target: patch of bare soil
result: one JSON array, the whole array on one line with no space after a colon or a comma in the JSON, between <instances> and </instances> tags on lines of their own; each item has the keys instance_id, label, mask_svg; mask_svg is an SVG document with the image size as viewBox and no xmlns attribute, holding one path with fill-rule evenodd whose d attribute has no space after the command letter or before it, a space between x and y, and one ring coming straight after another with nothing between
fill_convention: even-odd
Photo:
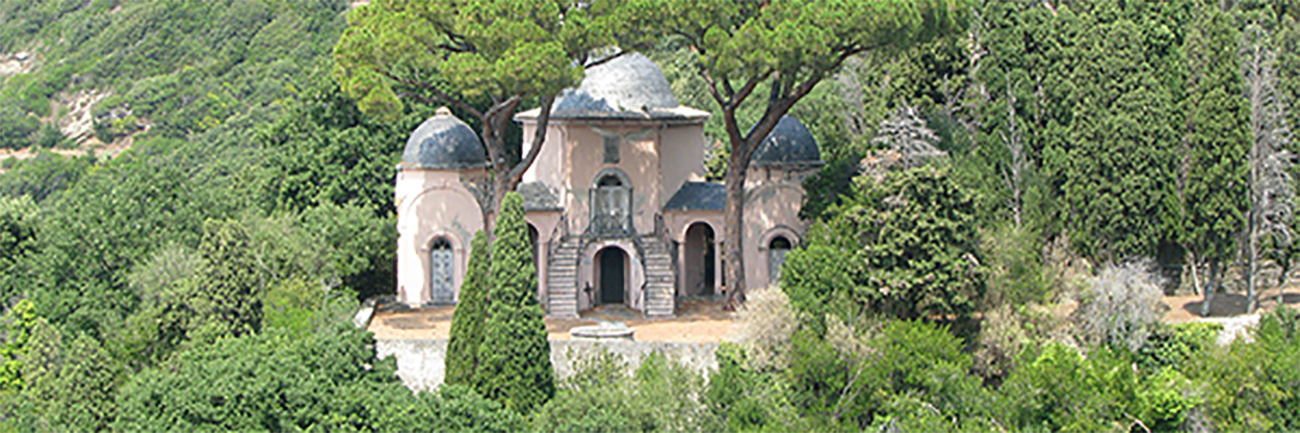
<instances>
[{"instance_id":1,"label":"patch of bare soil","mask_svg":"<svg viewBox=\"0 0 1300 433\"><path fill-rule=\"evenodd\" d=\"M1163 300L1170 308L1165 314L1162 320L1169 323L1179 323L1202 319L1201 312L1204 297L1200 295L1185 295L1181 296L1166 296ZM1246 295L1237 293L1221 293L1215 295L1211 301L1209 317L1228 317L1246 315ZM1300 286L1292 286L1287 288L1262 290L1259 294L1259 311L1269 311L1282 304L1294 307L1300 306Z\"/></svg>"},{"instance_id":2,"label":"patch of bare soil","mask_svg":"<svg viewBox=\"0 0 1300 433\"><path fill-rule=\"evenodd\" d=\"M719 342L732 333L732 315L722 310L722 302L710 300L689 300L679 303L677 316L668 318L646 318L639 312L620 305L602 306L582 313L581 317L574 319L545 318L549 340L569 340L569 329L580 326L596 325L602 322L621 322L635 330L634 339L638 341L682 342ZM374 334L376 339L445 339L449 337L451 320L455 310L455 306L446 306L412 309L399 305L381 305L376 310L368 329Z\"/></svg>"}]
</instances>

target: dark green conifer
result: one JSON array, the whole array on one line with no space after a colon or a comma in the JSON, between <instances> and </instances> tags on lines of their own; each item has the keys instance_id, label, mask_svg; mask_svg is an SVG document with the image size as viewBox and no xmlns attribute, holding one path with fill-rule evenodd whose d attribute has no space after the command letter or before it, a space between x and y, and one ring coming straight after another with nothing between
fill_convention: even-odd
<instances>
[{"instance_id":1,"label":"dark green conifer","mask_svg":"<svg viewBox=\"0 0 1300 433\"><path fill-rule=\"evenodd\" d=\"M1208 264L1211 271L1219 268L1213 264L1232 259L1236 251L1238 234L1244 225L1249 196L1248 185L1249 165L1247 161L1250 148L1249 111L1241 92L1240 66L1236 57L1239 33L1232 25L1229 17L1212 4L1201 6L1188 30L1184 46L1189 71L1185 101L1184 156L1180 170L1184 185L1180 190L1184 217L1174 233L1189 253L1188 259L1198 266ZM1218 275L1204 275L1212 280Z\"/></svg>"},{"instance_id":2,"label":"dark green conifer","mask_svg":"<svg viewBox=\"0 0 1300 433\"><path fill-rule=\"evenodd\" d=\"M483 340L485 321L488 305L488 293L492 286L489 279L490 247L486 234L482 231L477 231L472 241L468 272L460 289L459 299L452 322L446 356L445 383L449 385L472 385L474 373L478 364L478 350Z\"/></svg>"},{"instance_id":3,"label":"dark green conifer","mask_svg":"<svg viewBox=\"0 0 1300 433\"><path fill-rule=\"evenodd\" d=\"M485 336L479 353L479 365L475 378L476 389L487 398L500 402L508 408L525 415L554 397L555 389L549 345L541 307L536 298L537 278L523 213L522 196L512 191L504 197L496 224L490 269L491 292L489 314L484 331Z\"/></svg>"},{"instance_id":4,"label":"dark green conifer","mask_svg":"<svg viewBox=\"0 0 1300 433\"><path fill-rule=\"evenodd\" d=\"M1066 102L1072 110L1069 140L1048 152L1063 152L1049 161L1051 171L1061 174L1064 209L1063 222L1077 251L1098 262L1134 256L1153 256L1162 237L1162 224L1176 217L1175 176L1178 136L1175 124L1152 120L1176 118L1177 112L1169 89L1162 84L1156 67L1145 51L1148 39L1139 25L1123 17L1110 22L1115 5L1098 6L1093 24L1080 39L1079 61L1073 71L1074 90Z\"/></svg>"}]
</instances>

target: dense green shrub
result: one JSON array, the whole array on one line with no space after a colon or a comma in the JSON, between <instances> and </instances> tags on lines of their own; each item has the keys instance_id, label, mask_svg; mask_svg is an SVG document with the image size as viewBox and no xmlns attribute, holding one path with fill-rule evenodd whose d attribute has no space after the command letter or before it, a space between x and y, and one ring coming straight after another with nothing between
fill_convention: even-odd
<instances>
[{"instance_id":1,"label":"dense green shrub","mask_svg":"<svg viewBox=\"0 0 1300 433\"><path fill-rule=\"evenodd\" d=\"M39 120L34 116L29 116L23 108L6 101L0 101L0 149L21 149L33 145L33 137L40 125Z\"/></svg>"},{"instance_id":2,"label":"dense green shrub","mask_svg":"<svg viewBox=\"0 0 1300 433\"><path fill-rule=\"evenodd\" d=\"M465 390L452 388L439 395L415 396L398 382L392 361L379 362L375 357L370 334L347 323L339 323L328 329L300 339L286 329L270 329L260 334L222 340L181 353L166 365L137 374L123 388L118 400L120 414L113 428L132 431L219 430L283 430L461 431L516 431L523 427L522 419Z\"/></svg>"},{"instance_id":3,"label":"dense green shrub","mask_svg":"<svg viewBox=\"0 0 1300 433\"><path fill-rule=\"evenodd\" d=\"M68 157L46 150L40 150L32 157L16 161L0 179L0 195L13 197L27 196L37 203L43 202L68 189L87 173L98 159L92 155Z\"/></svg>"},{"instance_id":4,"label":"dense green shrub","mask_svg":"<svg viewBox=\"0 0 1300 433\"><path fill-rule=\"evenodd\" d=\"M1022 368L1012 373L1000 390L1003 419L1020 429L1044 429L1054 431L1094 431L1138 428L1142 425L1157 431L1175 431L1184 427L1194 407L1201 403L1187 378L1176 370L1164 368L1149 373L1138 370L1132 356L1122 348L1102 347L1084 355L1074 349L1058 343L1048 344L1032 361L1025 361Z\"/></svg>"},{"instance_id":5,"label":"dense green shrub","mask_svg":"<svg viewBox=\"0 0 1300 433\"><path fill-rule=\"evenodd\" d=\"M1228 347L1214 352L1215 356L1203 358L1182 371L1194 380L1207 385L1205 407L1214 428L1223 431L1289 431L1300 428L1300 331L1300 314L1294 309L1283 307L1274 312L1264 314L1252 334L1254 342L1238 338Z\"/></svg>"},{"instance_id":6,"label":"dense green shrub","mask_svg":"<svg viewBox=\"0 0 1300 433\"><path fill-rule=\"evenodd\" d=\"M715 354L718 362L718 370L710 377L707 389L704 393L705 400L713 412L724 419L727 431L813 431L813 425L807 420L800 418L788 396L787 384L782 375L772 372L758 372L748 367L744 347L725 342L720 344Z\"/></svg>"},{"instance_id":7,"label":"dense green shrub","mask_svg":"<svg viewBox=\"0 0 1300 433\"><path fill-rule=\"evenodd\" d=\"M1176 324L1159 324L1153 331L1146 344L1135 353L1139 363L1143 368L1150 369L1168 367L1178 370L1188 369L1203 357L1212 355L1217 348L1216 339L1223 328L1222 324L1210 322L1189 322Z\"/></svg>"},{"instance_id":8,"label":"dense green shrub","mask_svg":"<svg viewBox=\"0 0 1300 433\"><path fill-rule=\"evenodd\" d=\"M691 431L706 432L717 431L722 427L720 418L710 411L703 401L704 382L699 373L686 366L674 362L657 353L649 354L629 377L627 365L619 355L600 351L589 354L575 362L575 376L562 383L555 398L540 408L533 414L533 428L538 431L573 432L602 432L609 431L632 432L673 431L682 432Z\"/></svg>"}]
</instances>

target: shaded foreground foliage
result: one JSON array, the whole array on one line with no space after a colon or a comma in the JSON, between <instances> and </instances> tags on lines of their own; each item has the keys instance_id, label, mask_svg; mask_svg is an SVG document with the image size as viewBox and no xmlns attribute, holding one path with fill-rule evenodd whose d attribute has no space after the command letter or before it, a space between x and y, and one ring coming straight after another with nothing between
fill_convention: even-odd
<instances>
[{"instance_id":1,"label":"shaded foreground foliage","mask_svg":"<svg viewBox=\"0 0 1300 433\"><path fill-rule=\"evenodd\" d=\"M487 327L460 349L483 355L457 368L465 385L412 394L393 375L393 362L375 359L369 335L345 324L360 298L391 292L394 283L392 180L405 136L433 107L385 105L385 120L372 117L330 81L328 53L344 27L345 1L0 1L0 52L33 51L35 69L0 82L0 148L65 146L51 99L82 91L112 91L94 111L94 135L105 142L134 136L135 145L120 155L65 157L50 151L0 165L0 288L6 310L0 356L0 430L660 431L1177 431L1294 431L1300 427L1300 314L1286 308L1265 315L1249 338L1218 346L1216 325L1158 323L1159 280L1139 257L1161 255L1160 265L1183 265L1209 294L1224 284L1227 264L1236 259L1244 223L1293 226L1289 207L1261 209L1249 192L1288 190L1286 122L1300 119L1292 105L1300 92L1299 9L1286 2L971 1L971 30L885 44L898 49L862 51L786 107L812 128L830 165L806 183L811 230L785 264L779 289L753 289L743 321L755 321L746 341L718 349L718 370L707 375L652 355L635 368L610 355L593 356L574 377L553 383L533 289L536 283L518 214L505 215L489 269L476 269L488 313L468 321ZM684 104L716 111L704 129L719 145L708 167L717 178L739 157L725 143L770 112L751 106L719 107L698 67L701 58L736 82L752 79L738 64L799 66L802 52L737 33L644 40ZM674 24L738 25L723 3L700 3L706 10L673 15ZM1281 236L1252 236L1259 257L1283 263L1299 249ZM793 90L800 72L758 79L751 91L766 96ZM1268 189L1249 176L1259 140L1269 141ZM824 40L821 26L788 26L759 33ZM1053 316L1054 302L1078 298L1081 307L1068 320ZM924 139L926 159L911 158L916 146L886 139L903 133ZM575 82L577 65L557 62L563 79L541 87ZM1242 78L1240 45L1258 61ZM1271 89L1251 93L1260 105L1243 104L1243 85ZM510 108L529 109L540 102L530 93ZM904 152L901 167L880 163L891 152ZM795 10L783 3L745 16ZM348 91L375 89L362 80L347 83ZM836 19L830 8L804 18ZM486 95L455 95L482 106ZM515 68L504 68L496 78L515 79Z\"/></svg>"}]
</instances>

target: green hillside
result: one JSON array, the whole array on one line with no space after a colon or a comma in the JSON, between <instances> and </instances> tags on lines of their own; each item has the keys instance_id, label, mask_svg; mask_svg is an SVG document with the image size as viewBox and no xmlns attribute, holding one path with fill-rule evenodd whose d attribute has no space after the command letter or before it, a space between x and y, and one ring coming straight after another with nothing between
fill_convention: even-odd
<instances>
[{"instance_id":1,"label":"green hillside","mask_svg":"<svg viewBox=\"0 0 1300 433\"><path fill-rule=\"evenodd\" d=\"M94 135L105 143L146 128L156 136L179 137L203 133L238 116L255 116L281 108L286 100L295 98L310 85L314 70L322 66L345 23L346 1L107 1L5 0L0 5L0 53L28 53L27 72L5 77L0 90L0 115L4 116L1 148L44 143L31 116L46 124L61 120L69 113L53 111L53 102L63 96L84 92L108 95L93 110Z\"/></svg>"}]
</instances>

